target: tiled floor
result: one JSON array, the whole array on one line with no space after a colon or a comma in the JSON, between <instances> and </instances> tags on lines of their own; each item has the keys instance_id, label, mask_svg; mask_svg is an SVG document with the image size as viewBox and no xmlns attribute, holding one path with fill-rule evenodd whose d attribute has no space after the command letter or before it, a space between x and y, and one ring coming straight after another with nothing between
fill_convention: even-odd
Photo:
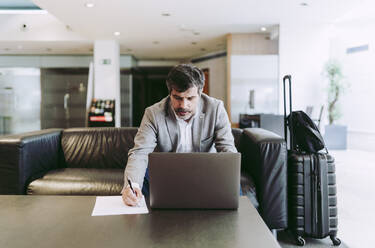
<instances>
[{"instance_id":1,"label":"tiled floor","mask_svg":"<svg viewBox=\"0 0 375 248\"><path fill-rule=\"evenodd\" d=\"M375 153L362 151L348 150L344 151L330 151L336 160L336 170L338 194L339 226L339 232L338 236L351 248L360 248L375 247L375 186Z\"/></svg>"}]
</instances>

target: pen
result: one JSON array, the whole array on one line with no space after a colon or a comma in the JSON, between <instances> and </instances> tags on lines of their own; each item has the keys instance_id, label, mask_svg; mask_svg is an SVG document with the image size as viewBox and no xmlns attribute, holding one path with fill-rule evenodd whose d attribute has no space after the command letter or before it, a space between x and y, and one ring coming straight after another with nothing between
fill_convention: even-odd
<instances>
[{"instance_id":1,"label":"pen","mask_svg":"<svg viewBox=\"0 0 375 248\"><path fill-rule=\"evenodd\" d=\"M136 196L136 194L132 186L132 184L130 180L131 179L128 179L128 183L130 187L131 191L132 189L133 194L135 194Z\"/></svg>"},{"instance_id":2,"label":"pen","mask_svg":"<svg viewBox=\"0 0 375 248\"><path fill-rule=\"evenodd\" d=\"M132 186L132 184L130 180L131 179L128 179L128 183L130 187L130 188L135 196L136 195L137 195L134 190ZM136 206L139 206L139 203L137 202Z\"/></svg>"}]
</instances>

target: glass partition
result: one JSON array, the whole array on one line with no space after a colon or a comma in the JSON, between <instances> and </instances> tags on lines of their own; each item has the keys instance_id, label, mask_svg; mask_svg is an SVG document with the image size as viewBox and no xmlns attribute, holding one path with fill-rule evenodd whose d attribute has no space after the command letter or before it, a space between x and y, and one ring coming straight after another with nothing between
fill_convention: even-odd
<instances>
[{"instance_id":1,"label":"glass partition","mask_svg":"<svg viewBox=\"0 0 375 248\"><path fill-rule=\"evenodd\" d=\"M0 68L0 135L11 134L40 130L41 126L40 117L41 89L40 84L40 69L36 68Z\"/></svg>"}]
</instances>

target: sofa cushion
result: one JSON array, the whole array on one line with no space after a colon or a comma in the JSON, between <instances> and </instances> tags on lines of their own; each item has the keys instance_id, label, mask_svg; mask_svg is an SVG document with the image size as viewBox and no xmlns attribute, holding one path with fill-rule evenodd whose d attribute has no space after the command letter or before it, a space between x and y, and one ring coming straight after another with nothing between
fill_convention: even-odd
<instances>
[{"instance_id":1,"label":"sofa cushion","mask_svg":"<svg viewBox=\"0 0 375 248\"><path fill-rule=\"evenodd\" d=\"M138 129L132 127L114 128L110 128L74 128L66 129L63 131L61 140L63 153L65 158L66 167L71 168L119 168L124 169L126 165L128 152L134 145L134 138Z\"/></svg>"},{"instance_id":2,"label":"sofa cushion","mask_svg":"<svg viewBox=\"0 0 375 248\"><path fill-rule=\"evenodd\" d=\"M238 152L241 152L242 148L242 141L243 129L236 128L232 128L232 132L234 139L235 146Z\"/></svg>"},{"instance_id":3,"label":"sofa cushion","mask_svg":"<svg viewBox=\"0 0 375 248\"><path fill-rule=\"evenodd\" d=\"M28 185L27 190L27 194L32 195L120 195L123 185L123 169L94 169L72 168L64 168L50 171L41 178L35 180ZM242 194L248 197L256 209L259 205L257 199L255 186L251 177L245 174L241 174L241 186Z\"/></svg>"},{"instance_id":4,"label":"sofa cushion","mask_svg":"<svg viewBox=\"0 0 375 248\"><path fill-rule=\"evenodd\" d=\"M123 185L123 169L93 169L71 168L64 168L50 171L42 177L30 183L27 188L27 194L34 195L108 195L120 195Z\"/></svg>"}]
</instances>

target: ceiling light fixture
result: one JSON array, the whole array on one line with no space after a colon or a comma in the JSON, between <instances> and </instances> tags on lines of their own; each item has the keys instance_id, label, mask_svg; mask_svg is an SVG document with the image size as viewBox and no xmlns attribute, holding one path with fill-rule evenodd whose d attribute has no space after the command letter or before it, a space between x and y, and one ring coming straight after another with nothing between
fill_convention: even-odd
<instances>
[{"instance_id":1,"label":"ceiling light fixture","mask_svg":"<svg viewBox=\"0 0 375 248\"><path fill-rule=\"evenodd\" d=\"M300 3L300 5L304 7L308 6L308 3L304 2Z\"/></svg>"},{"instance_id":2,"label":"ceiling light fixture","mask_svg":"<svg viewBox=\"0 0 375 248\"><path fill-rule=\"evenodd\" d=\"M95 4L91 2L87 2L86 4L85 2L85 7L89 8L93 8L95 5Z\"/></svg>"},{"instance_id":3,"label":"ceiling light fixture","mask_svg":"<svg viewBox=\"0 0 375 248\"><path fill-rule=\"evenodd\" d=\"M18 45L17 48L19 49L23 49L23 46L22 45Z\"/></svg>"},{"instance_id":4,"label":"ceiling light fixture","mask_svg":"<svg viewBox=\"0 0 375 248\"><path fill-rule=\"evenodd\" d=\"M121 33L117 31L113 33L115 36L119 36Z\"/></svg>"},{"instance_id":5,"label":"ceiling light fixture","mask_svg":"<svg viewBox=\"0 0 375 248\"><path fill-rule=\"evenodd\" d=\"M155 45L160 43L158 42L160 41L153 41L153 45L154 43Z\"/></svg>"},{"instance_id":6,"label":"ceiling light fixture","mask_svg":"<svg viewBox=\"0 0 375 248\"><path fill-rule=\"evenodd\" d=\"M200 33L198 32L193 32L194 35L200 35Z\"/></svg>"},{"instance_id":7,"label":"ceiling light fixture","mask_svg":"<svg viewBox=\"0 0 375 248\"><path fill-rule=\"evenodd\" d=\"M167 12L163 12L161 15L165 17L167 17L171 16L171 14Z\"/></svg>"},{"instance_id":8,"label":"ceiling light fixture","mask_svg":"<svg viewBox=\"0 0 375 248\"><path fill-rule=\"evenodd\" d=\"M268 29L266 27L262 27L259 29L263 32L264 32Z\"/></svg>"}]
</instances>

